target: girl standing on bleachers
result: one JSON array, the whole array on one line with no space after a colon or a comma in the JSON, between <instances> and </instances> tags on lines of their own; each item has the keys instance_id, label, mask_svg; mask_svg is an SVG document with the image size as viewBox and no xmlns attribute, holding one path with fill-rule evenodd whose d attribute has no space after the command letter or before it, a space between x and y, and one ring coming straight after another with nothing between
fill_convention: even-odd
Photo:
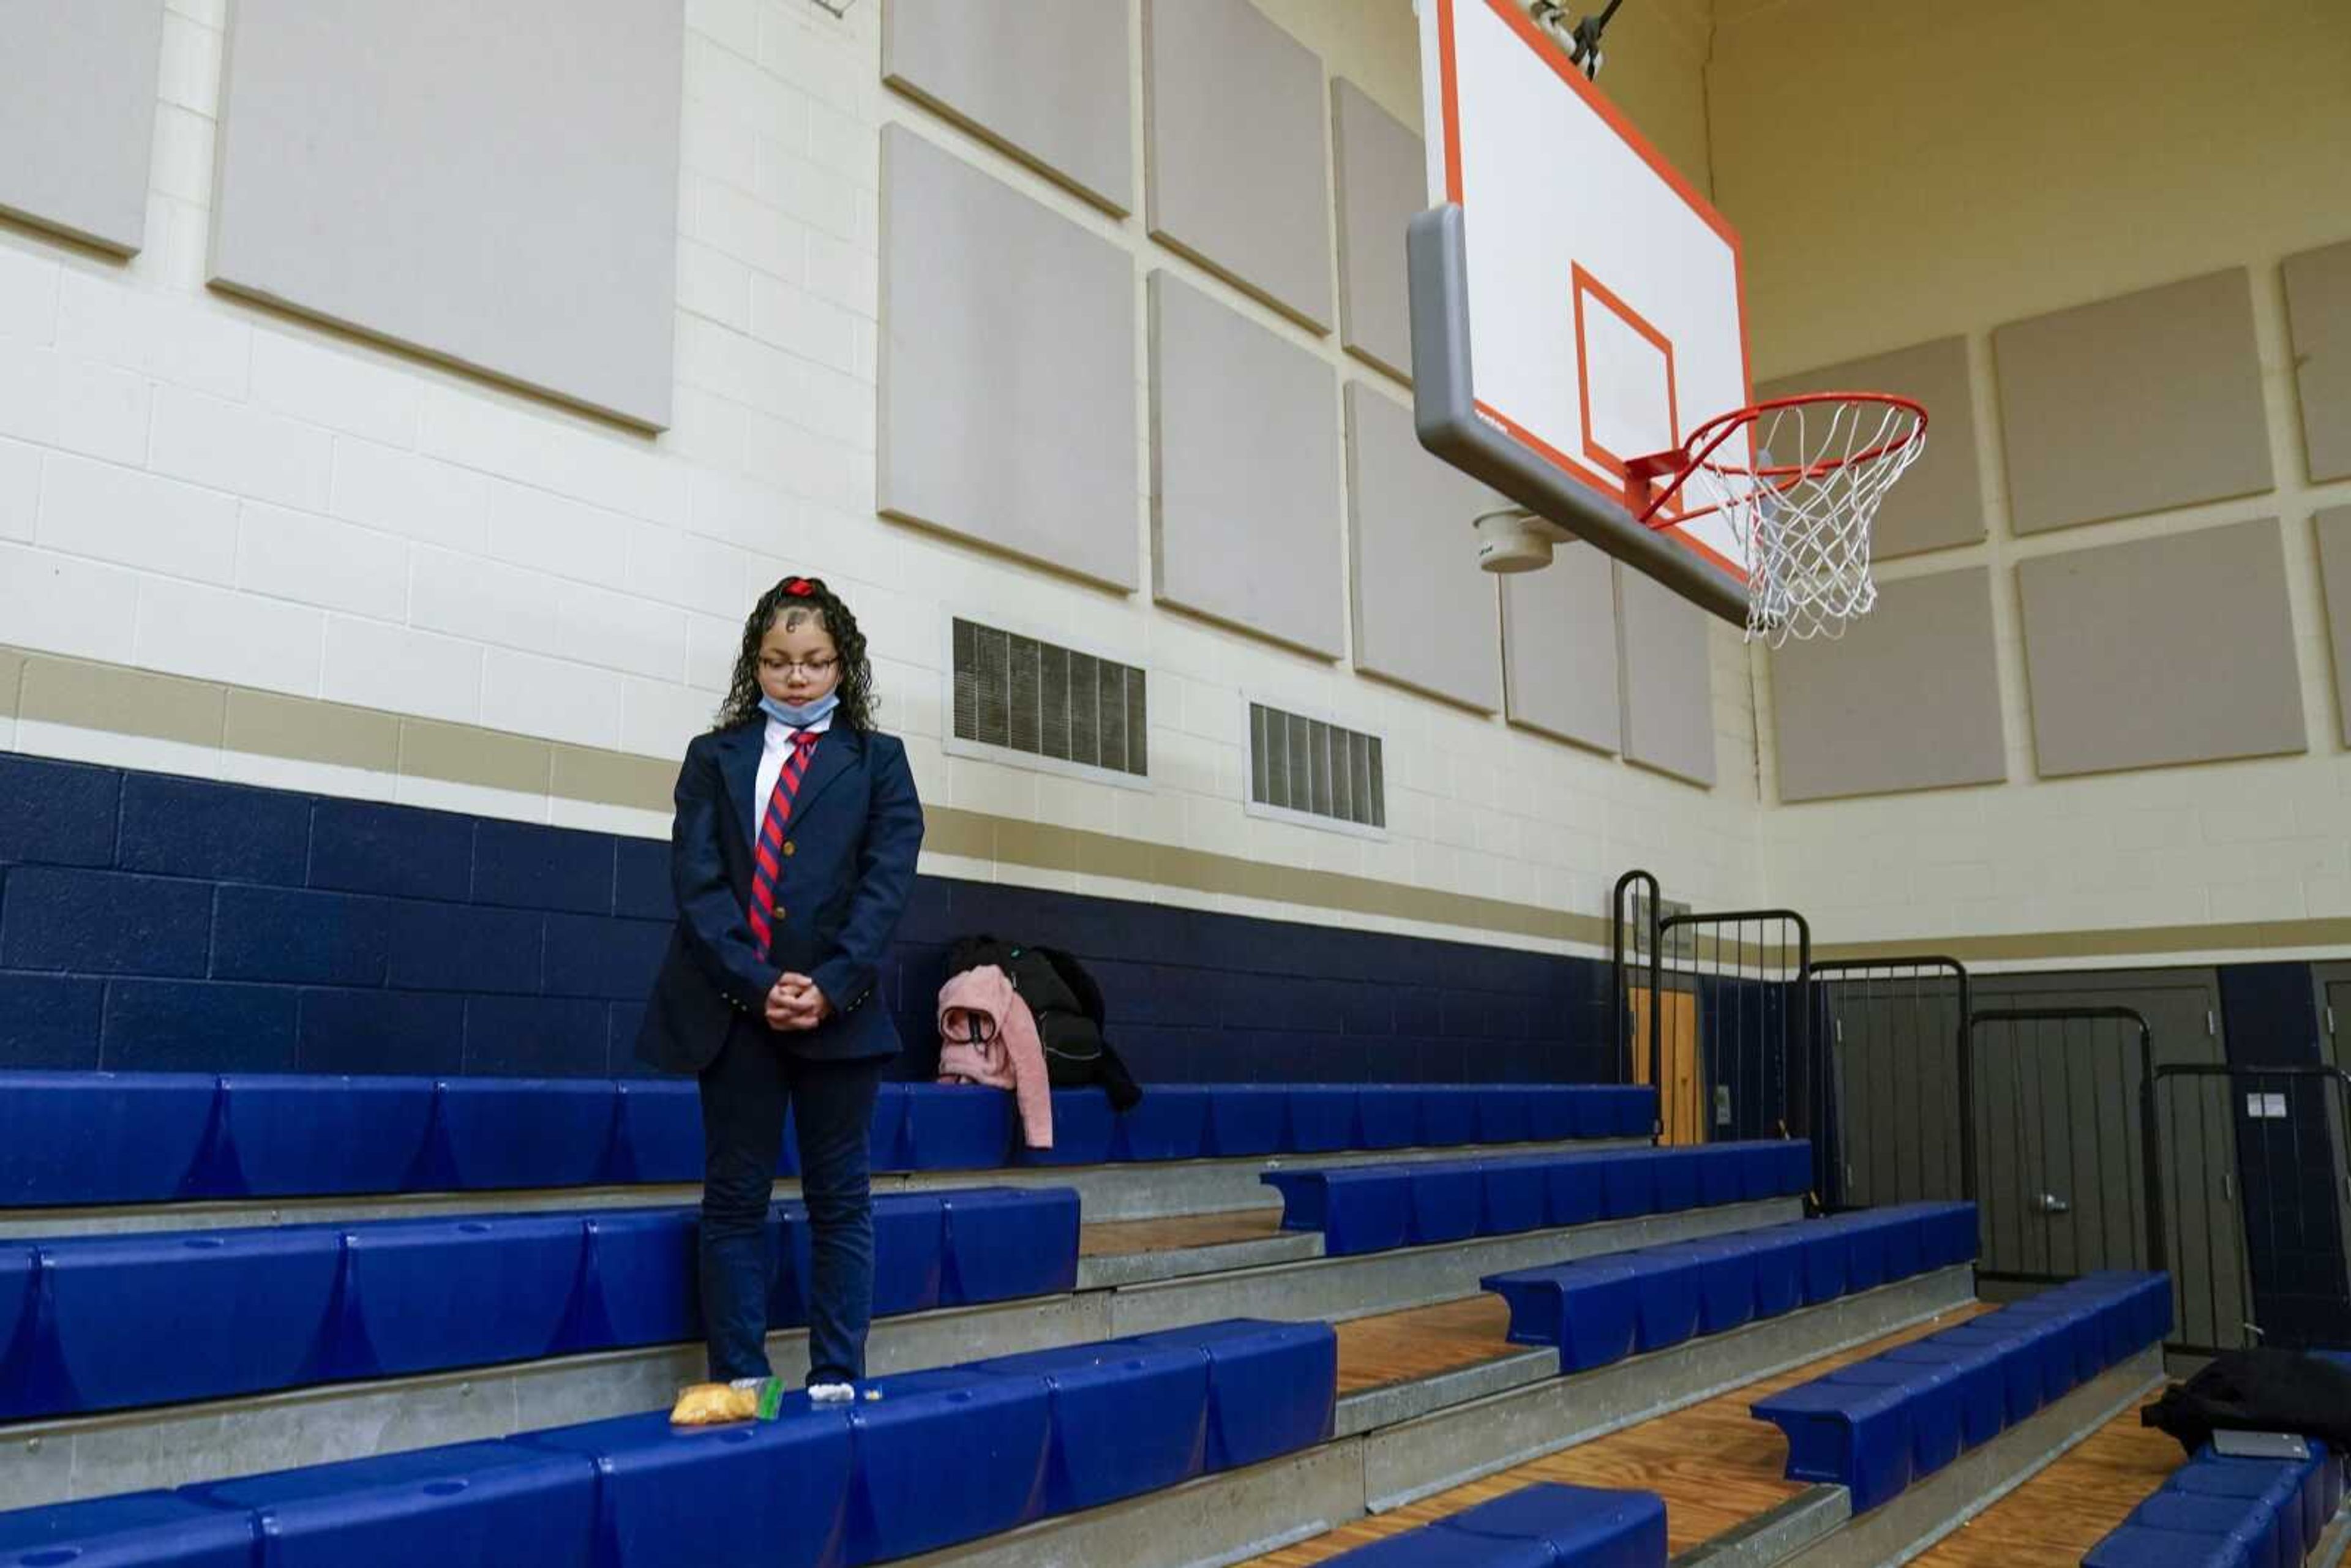
<instances>
[{"instance_id":1,"label":"girl standing on bleachers","mask_svg":"<svg viewBox=\"0 0 2351 1568\"><path fill-rule=\"evenodd\" d=\"M765 1344L772 1260L764 1233L787 1110L792 1109L811 1239L808 1392L820 1403L851 1400L862 1375L874 1278L868 1133L883 1065L901 1047L888 1008L870 1003L881 962L912 887L925 822L902 742L874 730L867 644L847 606L818 578L789 577L763 594L747 619L728 695L715 728L689 744L676 786L671 867L679 916L639 1034L638 1055L660 1070L698 1074L705 1149L699 1278L712 1385L687 1391L673 1418L716 1405L733 1413L770 1373Z\"/></svg>"}]
</instances>

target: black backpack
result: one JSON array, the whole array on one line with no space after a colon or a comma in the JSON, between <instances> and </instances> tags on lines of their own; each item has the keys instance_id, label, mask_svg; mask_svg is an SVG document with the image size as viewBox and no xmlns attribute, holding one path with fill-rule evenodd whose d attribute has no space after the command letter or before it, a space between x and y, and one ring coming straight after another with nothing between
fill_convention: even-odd
<instances>
[{"instance_id":1,"label":"black backpack","mask_svg":"<svg viewBox=\"0 0 2351 1568\"><path fill-rule=\"evenodd\" d=\"M950 949L946 970L948 977L990 964L1002 968L1035 1019L1051 1084L1057 1088L1103 1087L1116 1110L1125 1111L1142 1096L1104 1034L1104 1002L1099 986L1074 956L1050 946L1010 944L983 933L958 940Z\"/></svg>"},{"instance_id":2,"label":"black backpack","mask_svg":"<svg viewBox=\"0 0 2351 1568\"><path fill-rule=\"evenodd\" d=\"M2261 1348L2223 1353L2186 1382L2173 1385L2141 1412L2142 1425L2163 1430L2178 1439L2191 1458L2207 1445L2216 1430L2284 1432L2322 1440L2337 1455L2351 1450L2351 1367L2284 1349Z\"/></svg>"}]
</instances>

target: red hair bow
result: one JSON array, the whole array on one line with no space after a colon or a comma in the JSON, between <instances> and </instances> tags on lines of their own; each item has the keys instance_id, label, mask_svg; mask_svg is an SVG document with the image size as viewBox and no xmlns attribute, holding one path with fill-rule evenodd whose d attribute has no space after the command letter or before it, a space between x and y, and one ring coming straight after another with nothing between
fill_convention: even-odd
<instances>
[{"instance_id":1,"label":"red hair bow","mask_svg":"<svg viewBox=\"0 0 2351 1568\"><path fill-rule=\"evenodd\" d=\"M812 596L816 591L815 585L810 580L804 578L792 578L784 584L785 591L789 595L796 597L806 597Z\"/></svg>"}]
</instances>

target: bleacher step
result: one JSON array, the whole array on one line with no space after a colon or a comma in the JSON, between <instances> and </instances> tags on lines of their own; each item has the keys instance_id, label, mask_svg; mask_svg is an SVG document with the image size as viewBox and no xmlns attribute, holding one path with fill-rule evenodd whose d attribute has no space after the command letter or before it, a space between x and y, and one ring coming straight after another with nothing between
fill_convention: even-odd
<instances>
[{"instance_id":1,"label":"bleacher step","mask_svg":"<svg viewBox=\"0 0 2351 1568\"><path fill-rule=\"evenodd\" d=\"M1032 1568L1044 1563L1118 1563L1123 1568L1196 1568L1240 1561L1618 1428L1966 1305L1971 1299L1970 1269L1954 1267L1676 1348L1571 1377L1557 1376L1555 1352L1532 1351L1543 1368L1504 1358L1520 1382L1499 1392L1480 1394L1452 1371L1342 1398L1334 1439L1301 1454L910 1561L908 1568ZM1417 1399L1431 1402L1426 1412L1366 1428L1360 1424L1374 1408L1364 1395L1389 1395L1400 1408ZM1437 1394L1447 1390L1463 1397L1437 1404Z\"/></svg>"},{"instance_id":2,"label":"bleacher step","mask_svg":"<svg viewBox=\"0 0 2351 1568\"><path fill-rule=\"evenodd\" d=\"M1126 1334L1228 1316L1313 1317L1334 1322L1474 1295L1486 1274L1677 1240L1697 1239L1791 1221L1802 1218L1801 1199L1778 1198L1717 1206L1567 1228L1475 1238L1462 1241L1184 1276L1121 1289L1113 1294L1113 1333Z\"/></svg>"},{"instance_id":3,"label":"bleacher step","mask_svg":"<svg viewBox=\"0 0 2351 1568\"><path fill-rule=\"evenodd\" d=\"M486 1438L666 1407L680 1386L705 1377L702 1346L678 1344L599 1353L501 1367L308 1388L263 1396L11 1425L0 1433L0 1511L252 1474L286 1467ZM1111 1337L1106 1294L1081 1293L877 1319L868 1345L871 1368L876 1375ZM806 1330L771 1334L767 1348L778 1375L796 1385L808 1371Z\"/></svg>"},{"instance_id":4,"label":"bleacher step","mask_svg":"<svg viewBox=\"0 0 2351 1568\"><path fill-rule=\"evenodd\" d=\"M1675 1568L1866 1568L1878 1563L1907 1561L1981 1512L2142 1399L2164 1377L2159 1349L2149 1346L2115 1366L1867 1513L1854 1517L1848 1505L1797 1506L1819 1491L1844 1496L1844 1487L1815 1488L1750 1524L1774 1524L1747 1542L1721 1536L1675 1560Z\"/></svg>"},{"instance_id":5,"label":"bleacher step","mask_svg":"<svg viewBox=\"0 0 2351 1568\"><path fill-rule=\"evenodd\" d=\"M1671 1568L1771 1568L1844 1524L1851 1516L1851 1493L1840 1485L1815 1483L1778 1505L1672 1558Z\"/></svg>"},{"instance_id":6,"label":"bleacher step","mask_svg":"<svg viewBox=\"0 0 2351 1568\"><path fill-rule=\"evenodd\" d=\"M1117 1165L876 1173L871 1185L876 1195L985 1186L1075 1188L1089 1222L1144 1220L1223 1212L1279 1210L1280 1197L1259 1180L1264 1172L1458 1159L1489 1153L1517 1155L1586 1152L1646 1146L1646 1140L1599 1139L1499 1145L1271 1155ZM203 1200L154 1204L0 1208L0 1240L67 1235L88 1236L195 1228L234 1228L289 1223L322 1223L609 1207L673 1207L699 1201L698 1184L664 1184L619 1186L486 1190L357 1197ZM779 1176L774 1190L778 1200L800 1196L798 1180Z\"/></svg>"}]
</instances>

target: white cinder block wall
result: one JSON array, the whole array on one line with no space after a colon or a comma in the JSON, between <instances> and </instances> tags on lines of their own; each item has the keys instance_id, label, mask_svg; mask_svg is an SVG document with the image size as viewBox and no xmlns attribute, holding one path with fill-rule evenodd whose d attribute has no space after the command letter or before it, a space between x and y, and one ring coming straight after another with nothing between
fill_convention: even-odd
<instances>
[{"instance_id":1,"label":"white cinder block wall","mask_svg":"<svg viewBox=\"0 0 2351 1568\"><path fill-rule=\"evenodd\" d=\"M1615 874L1638 862L1699 904L1755 904L1764 892L1749 668L1734 632L1713 640L1719 786L1708 791L1544 739L1219 628L876 518L874 505L878 127L894 120L1134 255L1138 334L1145 272L1162 266L1395 400L1405 390L1149 241L1139 218L1115 222L880 85L880 0L835 19L805 0L691 0L687 11L674 428L653 439L214 293L204 283L225 0L170 0L145 251L126 264L0 224L0 643L657 758L674 757L713 713L750 598L783 573L816 570L841 584L870 633L890 727L906 737L925 799L974 811L1598 915ZM950 608L978 612L1150 668L1152 789L1140 792L944 754L942 622ZM1391 831L1379 841L1245 816L1244 692L1385 736ZM28 719L0 726L0 743L34 752L661 834L660 816L551 797L302 764ZM1408 9L1289 2L1266 7L1410 124L1419 118ZM926 869L1354 924L1364 917L932 855ZM1125 525L1148 580L1145 497ZM1135 59L1136 175L1142 180L1140 58Z\"/></svg>"}]
</instances>

